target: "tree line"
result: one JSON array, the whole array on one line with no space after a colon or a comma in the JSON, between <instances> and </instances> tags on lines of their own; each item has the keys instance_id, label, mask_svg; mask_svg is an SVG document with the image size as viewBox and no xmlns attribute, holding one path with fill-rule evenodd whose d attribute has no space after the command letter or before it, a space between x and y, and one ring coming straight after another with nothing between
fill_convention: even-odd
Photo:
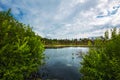
<instances>
[{"instance_id":1,"label":"tree line","mask_svg":"<svg viewBox=\"0 0 120 80\"><path fill-rule=\"evenodd\" d=\"M45 45L59 44L65 45L63 44L68 45L68 44L72 45L76 45L85 44L83 45L87 44L87 42L91 39L84 38L86 39L78 39L80 40L76 39L71 39L73 40L67 39L54 39L42 38L43 41Z\"/></svg>"},{"instance_id":2,"label":"tree line","mask_svg":"<svg viewBox=\"0 0 120 80\"><path fill-rule=\"evenodd\" d=\"M86 38L76 39L71 39L73 40L67 39L54 39L42 38L43 43L46 45L89 45L90 41L92 45L94 45L94 41L95 39ZM104 39L103 37L99 37L99 38Z\"/></svg>"}]
</instances>

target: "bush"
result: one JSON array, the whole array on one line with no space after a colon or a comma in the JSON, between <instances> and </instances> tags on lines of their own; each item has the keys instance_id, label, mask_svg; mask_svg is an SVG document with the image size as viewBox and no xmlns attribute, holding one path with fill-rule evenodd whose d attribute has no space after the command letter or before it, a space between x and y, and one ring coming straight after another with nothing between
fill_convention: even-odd
<instances>
[{"instance_id":1,"label":"bush","mask_svg":"<svg viewBox=\"0 0 120 80\"><path fill-rule=\"evenodd\" d=\"M80 71L83 75L81 79L82 80L120 80L120 45L119 47L120 43L120 34L117 35L117 33L116 35L114 31L114 35L109 41L107 38L107 40L103 42L101 41L97 41L97 46L99 43L100 47L91 48L88 54L83 56L82 66L80 70ZM101 44L102 43L104 44Z\"/></svg>"},{"instance_id":2,"label":"bush","mask_svg":"<svg viewBox=\"0 0 120 80\"><path fill-rule=\"evenodd\" d=\"M35 34L30 27L23 24L19 22L11 16L10 11L9 9L7 12L0 12L0 79L3 80L23 80L27 78L31 73L36 71L38 66L42 65L43 61L42 60L44 56L43 55L44 47L40 39L42 37L35 35Z\"/></svg>"}]
</instances>

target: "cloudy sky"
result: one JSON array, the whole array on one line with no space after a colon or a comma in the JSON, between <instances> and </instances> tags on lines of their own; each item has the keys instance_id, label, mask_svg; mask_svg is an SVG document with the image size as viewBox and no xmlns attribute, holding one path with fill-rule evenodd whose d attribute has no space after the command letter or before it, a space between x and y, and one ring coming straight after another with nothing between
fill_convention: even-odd
<instances>
[{"instance_id":1,"label":"cloudy sky","mask_svg":"<svg viewBox=\"0 0 120 80\"><path fill-rule=\"evenodd\" d=\"M120 0L0 0L0 11L4 11L9 9L10 8L12 9L12 13L16 19L17 19L21 22L25 23L26 24L30 24L35 32L43 37L52 38L63 39L82 38L99 36L103 35L104 32L108 29L115 27L119 27L120 23Z\"/></svg>"}]
</instances>

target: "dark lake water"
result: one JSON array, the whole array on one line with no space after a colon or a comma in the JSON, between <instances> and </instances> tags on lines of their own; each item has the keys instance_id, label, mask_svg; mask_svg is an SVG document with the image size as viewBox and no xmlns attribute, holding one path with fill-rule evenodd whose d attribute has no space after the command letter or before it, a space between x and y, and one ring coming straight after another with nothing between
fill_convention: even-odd
<instances>
[{"instance_id":1,"label":"dark lake water","mask_svg":"<svg viewBox=\"0 0 120 80\"><path fill-rule=\"evenodd\" d=\"M82 60L79 54L83 52L83 53L87 53L89 49L90 48L84 47L67 47L63 48L57 48L45 49L45 52L44 52L46 56L45 62L47 63L39 70L39 73L43 74L41 75L43 79L41 80L48 80L46 79L53 80L79 80L80 78L80 71L79 73L80 65L80 61Z\"/></svg>"}]
</instances>

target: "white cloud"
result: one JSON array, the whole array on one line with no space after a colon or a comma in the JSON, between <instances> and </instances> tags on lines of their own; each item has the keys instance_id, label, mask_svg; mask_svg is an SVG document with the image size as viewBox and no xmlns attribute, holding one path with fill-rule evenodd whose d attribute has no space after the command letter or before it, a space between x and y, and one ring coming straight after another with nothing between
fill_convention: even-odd
<instances>
[{"instance_id":1,"label":"white cloud","mask_svg":"<svg viewBox=\"0 0 120 80\"><path fill-rule=\"evenodd\" d=\"M69 0L71 1L67 0L62 2L61 3L58 8L57 12L54 17L55 20L61 20L65 18L69 15L70 15L73 10L73 8L75 4L75 2L72 2L75 0ZM71 2L71 3L70 4L70 2Z\"/></svg>"},{"instance_id":2,"label":"white cloud","mask_svg":"<svg viewBox=\"0 0 120 80\"><path fill-rule=\"evenodd\" d=\"M1 0L0 3L5 6L3 7L12 8L13 14L22 22L26 24L30 24L33 28L34 31L40 35L44 36L42 37L57 38L71 38L69 39L76 38L82 38L87 37L98 36L103 35L104 31L113 26L117 26L120 25L120 9L118 8L117 12L113 15L108 15L108 12L112 13L115 9L112 7L120 6L120 0L93 0L95 1L87 0L42 0L28 0L30 1L24 0L19 1L15 0L14 2L11 0L7 1L5 0ZM101 16L101 15L106 17L97 18L97 16ZM4 10L4 8L0 6L0 10ZM18 18L21 16L23 18ZM106 15L108 16L105 16Z\"/></svg>"},{"instance_id":3,"label":"white cloud","mask_svg":"<svg viewBox=\"0 0 120 80\"><path fill-rule=\"evenodd\" d=\"M81 3L83 3L87 0L76 0L79 1Z\"/></svg>"}]
</instances>

